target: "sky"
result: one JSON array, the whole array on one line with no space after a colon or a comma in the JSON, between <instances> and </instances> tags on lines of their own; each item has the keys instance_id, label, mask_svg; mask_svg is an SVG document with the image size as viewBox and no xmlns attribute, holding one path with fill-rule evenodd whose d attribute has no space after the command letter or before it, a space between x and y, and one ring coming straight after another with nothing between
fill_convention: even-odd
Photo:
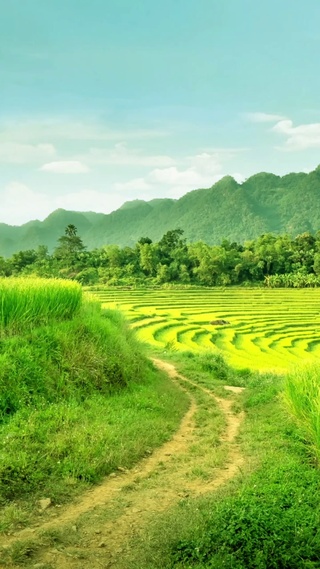
<instances>
[{"instance_id":1,"label":"sky","mask_svg":"<svg viewBox=\"0 0 320 569\"><path fill-rule=\"evenodd\" d=\"M0 0L0 222L19 225L33 219L43 219L56 208L109 213L132 199L177 198L194 189L210 187L224 175L232 175L240 182L261 170L282 175L295 171L312 171L320 162L320 1L314 0L115 0Z\"/></svg>"}]
</instances>

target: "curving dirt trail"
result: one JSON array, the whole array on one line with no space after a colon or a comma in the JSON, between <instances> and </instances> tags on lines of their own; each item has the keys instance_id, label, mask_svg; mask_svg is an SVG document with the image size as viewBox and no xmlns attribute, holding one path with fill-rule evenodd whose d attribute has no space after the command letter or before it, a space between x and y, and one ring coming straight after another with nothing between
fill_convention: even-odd
<instances>
[{"instance_id":1,"label":"curving dirt trail","mask_svg":"<svg viewBox=\"0 0 320 569\"><path fill-rule=\"evenodd\" d=\"M154 364L160 369L164 371L186 391L190 398L190 407L173 438L137 464L135 468L129 471L118 471L106 478L104 482L84 494L78 502L62 508L50 508L46 514L47 520L42 522L40 526L22 530L0 541L0 548L10 548L26 540L34 544L34 563L31 567L47 569L97 569L101 567L120 568L120 561L126 556L126 542L141 532L150 519L184 498L197 496L214 490L236 475L244 460L236 440L244 416L243 412L237 414L232 411L234 399L242 389L230 386L224 387L232 393L233 397L224 399L216 396L209 390L180 375L172 364L154 358ZM207 443L205 447L201 447L201 434L196 422L196 413L200 407L192 393L195 389L201 391L205 396L208 408L217 407L224 417L225 427L217 445ZM0 568L17 568L23 566L18 564L1 564L1 549L0 550ZM202 469L205 459L211 467L203 474ZM223 462L216 453L224 451Z\"/></svg>"}]
</instances>

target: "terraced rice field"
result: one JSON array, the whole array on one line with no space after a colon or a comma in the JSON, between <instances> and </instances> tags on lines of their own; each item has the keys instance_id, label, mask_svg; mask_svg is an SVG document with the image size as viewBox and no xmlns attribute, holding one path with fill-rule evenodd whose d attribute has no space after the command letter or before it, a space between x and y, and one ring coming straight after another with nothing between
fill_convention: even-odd
<instances>
[{"instance_id":1,"label":"terraced rice field","mask_svg":"<svg viewBox=\"0 0 320 569\"><path fill-rule=\"evenodd\" d=\"M239 367L285 370L295 364L320 357L320 289L259 289L229 288L174 290L118 290L101 288L92 292L103 304L104 308L116 308L122 310L135 328L140 339L154 346L165 349L186 350L221 350L230 364ZM214 325L209 323L219 319L227 320L229 325Z\"/></svg>"}]
</instances>

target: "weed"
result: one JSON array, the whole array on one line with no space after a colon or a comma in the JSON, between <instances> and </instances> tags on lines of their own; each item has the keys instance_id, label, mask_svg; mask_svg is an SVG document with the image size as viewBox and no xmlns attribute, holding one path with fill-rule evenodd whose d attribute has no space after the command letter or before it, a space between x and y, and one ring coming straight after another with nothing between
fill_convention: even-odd
<instances>
[{"instance_id":1,"label":"weed","mask_svg":"<svg viewBox=\"0 0 320 569\"><path fill-rule=\"evenodd\" d=\"M25 541L14 542L10 547L3 549L2 556L1 554L0 560L6 564L10 562L14 564L23 564L27 563L34 557L38 550L41 544L35 542L31 540L23 540Z\"/></svg>"}]
</instances>

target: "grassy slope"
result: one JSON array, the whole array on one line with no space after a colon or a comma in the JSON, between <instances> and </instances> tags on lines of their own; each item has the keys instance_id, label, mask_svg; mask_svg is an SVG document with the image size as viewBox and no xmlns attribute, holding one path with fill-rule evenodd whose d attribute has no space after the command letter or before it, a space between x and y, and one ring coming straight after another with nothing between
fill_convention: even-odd
<instances>
[{"instance_id":1,"label":"grassy slope","mask_svg":"<svg viewBox=\"0 0 320 569\"><path fill-rule=\"evenodd\" d=\"M177 426L188 405L186 396L164 376L156 372L141 351L141 347L119 313L106 311L103 315L92 305L85 305L80 313L72 320L33 329L27 335L4 339L1 344L2 365L0 374L2 421L0 425L0 497L1 519L0 530L5 531L11 528L27 524L38 509L37 499L49 496L54 503L61 503L68 500L83 489L119 467L130 467L149 450L159 445L169 438Z\"/></svg>"},{"instance_id":2,"label":"grassy slope","mask_svg":"<svg viewBox=\"0 0 320 569\"><path fill-rule=\"evenodd\" d=\"M239 476L217 492L199 499L182 501L178 506L154 521L148 532L132 550L132 558L123 567L134 569L195 569L216 568L245 569L249 568L268 569L278 568L289 569L318 568L320 564L320 501L319 496L320 472L315 463L310 446L305 443L298 428L292 422L283 403L282 392L282 379L272 374L259 376L255 374L239 377L221 361L217 361L209 370L207 358L200 355L187 358L175 355L176 362L187 376L207 386L223 383L246 384L243 400L246 416L240 440L246 459L246 466Z\"/></svg>"}]
</instances>

